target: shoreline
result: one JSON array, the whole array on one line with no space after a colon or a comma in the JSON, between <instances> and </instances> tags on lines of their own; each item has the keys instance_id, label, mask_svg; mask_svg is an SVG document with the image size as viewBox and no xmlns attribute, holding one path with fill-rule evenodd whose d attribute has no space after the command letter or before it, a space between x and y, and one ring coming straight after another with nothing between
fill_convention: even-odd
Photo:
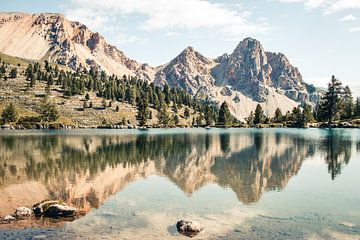
<instances>
[{"instance_id":1,"label":"shoreline","mask_svg":"<svg viewBox=\"0 0 360 240\"><path fill-rule=\"evenodd\" d=\"M143 126L133 125L129 124L125 126L123 125L109 125L87 126L81 126L58 124L59 123L49 124L35 124L31 127L20 124L16 124L0 125L0 131L5 130L69 130L77 130L81 129L88 130L102 129L113 130L127 130L131 129L144 130L144 131L152 129L197 129L201 128L206 129L228 129L232 128L255 129L318 129L360 129L360 125L355 124L351 124L346 122L347 123L337 123L329 125L322 123L317 123L309 124L305 127L294 127L290 125L276 124L260 124L256 126L243 125L227 126L195 126L185 125L157 126Z\"/></svg>"}]
</instances>

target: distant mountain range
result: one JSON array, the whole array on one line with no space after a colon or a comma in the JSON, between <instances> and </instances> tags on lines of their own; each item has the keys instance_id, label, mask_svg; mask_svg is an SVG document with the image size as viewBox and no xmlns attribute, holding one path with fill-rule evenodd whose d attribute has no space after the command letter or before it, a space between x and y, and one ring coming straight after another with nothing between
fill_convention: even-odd
<instances>
[{"instance_id":1,"label":"distant mountain range","mask_svg":"<svg viewBox=\"0 0 360 240\"><path fill-rule=\"evenodd\" d=\"M180 87L197 97L206 99L216 104L227 101L233 114L240 119L245 118L260 103L267 114L273 115L278 106L284 113L301 104L306 103L315 104L319 99L321 95L320 91L313 86L305 83L298 69L292 65L285 55L281 53L266 52L259 41L251 38L247 38L240 42L233 53L223 55L215 59L211 59L204 56L191 47L186 48L182 53L168 63L158 67L153 67L128 58L124 53L108 43L99 33L93 33L84 24L67 20L62 14L44 13L37 14L17 13L0 13L0 52L13 56L41 61L46 60L75 69L82 68L98 67L110 74L136 76L159 85L167 84L173 87Z\"/></svg>"}]
</instances>

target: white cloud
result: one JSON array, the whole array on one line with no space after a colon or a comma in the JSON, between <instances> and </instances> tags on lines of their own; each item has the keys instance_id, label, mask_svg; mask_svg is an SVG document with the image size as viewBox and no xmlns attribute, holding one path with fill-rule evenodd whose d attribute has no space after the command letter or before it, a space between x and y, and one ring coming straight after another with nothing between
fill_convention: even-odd
<instances>
[{"instance_id":1,"label":"white cloud","mask_svg":"<svg viewBox=\"0 0 360 240\"><path fill-rule=\"evenodd\" d=\"M360 31L360 27L352 27L354 28L350 28L349 31L352 32L359 32Z\"/></svg>"},{"instance_id":2,"label":"white cloud","mask_svg":"<svg viewBox=\"0 0 360 240\"><path fill-rule=\"evenodd\" d=\"M336 12L338 12L344 10L356 9L360 9L360 0L277 0L284 3L303 3L306 8L310 9L323 8L324 12L324 14L330 14Z\"/></svg>"},{"instance_id":3,"label":"white cloud","mask_svg":"<svg viewBox=\"0 0 360 240\"><path fill-rule=\"evenodd\" d=\"M351 15L347 15L339 19L340 22L352 21L357 20L357 18L350 14Z\"/></svg>"},{"instance_id":4,"label":"white cloud","mask_svg":"<svg viewBox=\"0 0 360 240\"><path fill-rule=\"evenodd\" d=\"M185 30L189 30L203 28L209 28L216 29L225 34L231 37L236 36L242 36L257 33L263 33L269 30L269 26L265 23L261 21L255 23L249 20L252 12L242 11L237 8L231 9L222 4L212 3L207 0L170 0L141 0L104 0L100 1L96 0L71 0L71 4L66 11L66 15L72 19L76 19L92 26L97 29L113 25L111 18L120 16L125 18L131 15L138 16L141 20L137 27L140 30L147 31L164 30L168 31Z\"/></svg>"}]
</instances>

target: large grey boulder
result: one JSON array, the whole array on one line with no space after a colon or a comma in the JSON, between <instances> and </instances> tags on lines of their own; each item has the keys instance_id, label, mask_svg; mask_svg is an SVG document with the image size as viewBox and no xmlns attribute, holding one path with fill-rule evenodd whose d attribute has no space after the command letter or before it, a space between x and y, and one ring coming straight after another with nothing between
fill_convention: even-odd
<instances>
[{"instance_id":1,"label":"large grey boulder","mask_svg":"<svg viewBox=\"0 0 360 240\"><path fill-rule=\"evenodd\" d=\"M189 220L181 220L177 222L176 227L178 232L183 235L191 238L195 236L205 229L205 227L199 223L195 221Z\"/></svg>"}]
</instances>

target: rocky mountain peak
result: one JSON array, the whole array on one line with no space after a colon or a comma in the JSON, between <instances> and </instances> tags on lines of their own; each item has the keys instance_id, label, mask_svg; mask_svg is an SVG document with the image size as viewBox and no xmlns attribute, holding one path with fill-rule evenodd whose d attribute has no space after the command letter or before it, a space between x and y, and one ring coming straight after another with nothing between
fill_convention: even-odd
<instances>
[{"instance_id":1,"label":"rocky mountain peak","mask_svg":"<svg viewBox=\"0 0 360 240\"><path fill-rule=\"evenodd\" d=\"M185 89L191 93L196 94L199 89L202 88L210 89L214 82L213 78L211 77L210 70L214 64L213 60L207 58L198 52L192 47L188 47L184 50L175 58L169 63L163 66L160 70L156 75L155 79L155 83L162 85L166 83L173 87L180 87ZM209 92L207 89L205 92Z\"/></svg>"}]
</instances>

